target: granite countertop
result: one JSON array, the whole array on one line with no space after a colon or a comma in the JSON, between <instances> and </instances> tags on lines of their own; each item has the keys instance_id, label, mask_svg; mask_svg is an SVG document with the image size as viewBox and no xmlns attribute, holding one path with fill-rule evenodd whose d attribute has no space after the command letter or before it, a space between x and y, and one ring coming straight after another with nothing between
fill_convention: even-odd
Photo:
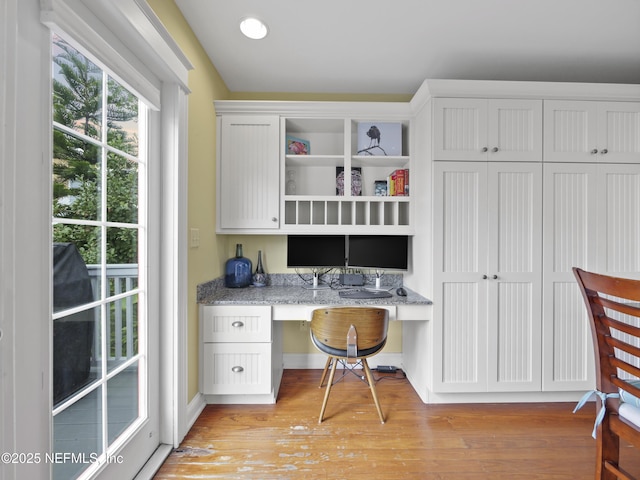
<instances>
[{"instance_id":1,"label":"granite countertop","mask_svg":"<svg viewBox=\"0 0 640 480\"><path fill-rule=\"evenodd\" d=\"M269 284L264 287L226 288L222 278L205 283L198 286L198 303L205 305L309 305L420 305L431 305L431 301L406 287L407 296L397 296L396 290L402 283L402 275L388 275L382 283L382 287L389 290L391 297L375 299L348 299L339 297L339 290L365 288L374 284L368 285L370 278L365 283L365 287L345 287L336 285L333 281L330 288L315 290L305 288L306 282L296 275L287 274L269 275Z\"/></svg>"}]
</instances>

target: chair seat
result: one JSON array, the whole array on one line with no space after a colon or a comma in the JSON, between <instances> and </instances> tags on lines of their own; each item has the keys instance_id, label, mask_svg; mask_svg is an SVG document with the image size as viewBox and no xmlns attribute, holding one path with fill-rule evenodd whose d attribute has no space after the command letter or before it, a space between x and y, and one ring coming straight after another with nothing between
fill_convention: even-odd
<instances>
[{"instance_id":1,"label":"chair seat","mask_svg":"<svg viewBox=\"0 0 640 480\"><path fill-rule=\"evenodd\" d=\"M640 427L640 408L630 403L622 402L619 408L618 412L620 416L630 422L639 427Z\"/></svg>"}]
</instances>

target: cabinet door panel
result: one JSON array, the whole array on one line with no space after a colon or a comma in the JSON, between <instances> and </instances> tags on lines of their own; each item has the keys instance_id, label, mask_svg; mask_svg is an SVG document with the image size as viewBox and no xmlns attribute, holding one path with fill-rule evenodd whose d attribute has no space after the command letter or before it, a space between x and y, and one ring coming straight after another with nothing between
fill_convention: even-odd
<instances>
[{"instance_id":1,"label":"cabinet door panel","mask_svg":"<svg viewBox=\"0 0 640 480\"><path fill-rule=\"evenodd\" d=\"M274 116L238 116L228 115L221 118L220 155L218 173L218 183L219 187L218 206L219 224L221 229L275 229L279 227L279 133L279 118Z\"/></svg>"},{"instance_id":2,"label":"cabinet door panel","mask_svg":"<svg viewBox=\"0 0 640 480\"><path fill-rule=\"evenodd\" d=\"M600 161L604 162L635 163L640 162L640 103L626 102L603 102L599 104L598 119L598 146L600 154Z\"/></svg>"},{"instance_id":3,"label":"cabinet door panel","mask_svg":"<svg viewBox=\"0 0 640 480\"><path fill-rule=\"evenodd\" d=\"M475 99L437 98L434 101L434 159L439 160L486 160L487 154L487 101Z\"/></svg>"},{"instance_id":4,"label":"cabinet door panel","mask_svg":"<svg viewBox=\"0 0 640 480\"><path fill-rule=\"evenodd\" d=\"M441 162L435 164L435 180L436 188L434 216L434 250L438 253L434 259L434 280L436 287L434 293L434 337L440 341L434 342L434 392L447 392L482 391L486 389L487 362L487 333L486 316L487 282L482 278L486 271L487 217L487 163L473 163Z\"/></svg>"},{"instance_id":5,"label":"cabinet door panel","mask_svg":"<svg viewBox=\"0 0 640 480\"><path fill-rule=\"evenodd\" d=\"M598 150L597 102L583 101L563 101L549 100L544 102L544 162L598 162L598 155L594 151Z\"/></svg>"},{"instance_id":6,"label":"cabinet door panel","mask_svg":"<svg viewBox=\"0 0 640 480\"><path fill-rule=\"evenodd\" d=\"M541 355L541 305L542 223L542 209L539 202L542 191L542 165L533 163L490 163L488 169L488 221L489 229L487 282L489 286L488 320L489 368L490 375L488 389L492 391L536 391L540 389L541 377L540 369Z\"/></svg>"},{"instance_id":7,"label":"cabinet door panel","mask_svg":"<svg viewBox=\"0 0 640 480\"><path fill-rule=\"evenodd\" d=\"M490 100L488 111L488 160L493 161L507 161L512 162L516 161L537 162L542 161L542 100L520 100L506 99L504 100Z\"/></svg>"},{"instance_id":8,"label":"cabinet door panel","mask_svg":"<svg viewBox=\"0 0 640 480\"><path fill-rule=\"evenodd\" d=\"M593 349L586 310L571 269L575 266L594 271L599 271L597 236L599 208L597 194L597 164L562 164L545 164L544 193L543 197L545 246L543 264L543 391L578 391L591 389L595 385Z\"/></svg>"},{"instance_id":9,"label":"cabinet door panel","mask_svg":"<svg viewBox=\"0 0 640 480\"><path fill-rule=\"evenodd\" d=\"M601 210L601 219L598 230L600 234L599 242L600 246L599 254L603 260L601 264L601 272L608 275L621 276L637 276L640 271L640 165L620 165L600 164L598 168L598 191L601 196L598 203Z\"/></svg>"}]
</instances>

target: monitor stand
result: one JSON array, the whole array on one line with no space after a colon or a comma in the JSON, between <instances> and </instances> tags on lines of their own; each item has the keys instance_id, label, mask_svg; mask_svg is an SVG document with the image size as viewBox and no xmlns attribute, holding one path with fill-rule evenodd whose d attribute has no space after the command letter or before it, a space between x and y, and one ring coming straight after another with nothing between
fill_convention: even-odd
<instances>
[{"instance_id":1,"label":"monitor stand","mask_svg":"<svg viewBox=\"0 0 640 480\"><path fill-rule=\"evenodd\" d=\"M376 270L375 288L366 288L367 290L374 291L388 291L392 289L393 288L392 286L388 286L382 287L381 284L381 278L384 272L381 270Z\"/></svg>"},{"instance_id":2,"label":"monitor stand","mask_svg":"<svg viewBox=\"0 0 640 480\"><path fill-rule=\"evenodd\" d=\"M306 285L308 284L303 285L304 290L305 289L315 290L319 290L330 289L329 285L325 284L319 284L319 273L318 271L314 269L313 272L313 284L311 285Z\"/></svg>"}]
</instances>

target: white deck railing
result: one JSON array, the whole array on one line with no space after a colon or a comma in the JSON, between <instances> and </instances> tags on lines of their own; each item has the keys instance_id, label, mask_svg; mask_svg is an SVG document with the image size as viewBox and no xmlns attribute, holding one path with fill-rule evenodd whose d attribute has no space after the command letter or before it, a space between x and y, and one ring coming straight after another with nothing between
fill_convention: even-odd
<instances>
[{"instance_id":1,"label":"white deck railing","mask_svg":"<svg viewBox=\"0 0 640 480\"><path fill-rule=\"evenodd\" d=\"M108 360L118 363L132 357L136 353L134 349L134 338L137 338L137 315L134 315L134 296L129 296L123 299L114 300L114 318L113 327L110 317L105 319L108 356ZM109 296L116 295L130 291L136 288L135 283L138 278L138 264L106 264L106 270L107 292ZM95 300L100 299L100 265L87 265ZM102 349L100 343L101 336L97 334L100 330L100 318L96 315L96 321L94 339L94 349L96 360L100 360ZM125 338L125 348L123 353L123 335ZM111 354L113 349L116 355Z\"/></svg>"}]
</instances>

